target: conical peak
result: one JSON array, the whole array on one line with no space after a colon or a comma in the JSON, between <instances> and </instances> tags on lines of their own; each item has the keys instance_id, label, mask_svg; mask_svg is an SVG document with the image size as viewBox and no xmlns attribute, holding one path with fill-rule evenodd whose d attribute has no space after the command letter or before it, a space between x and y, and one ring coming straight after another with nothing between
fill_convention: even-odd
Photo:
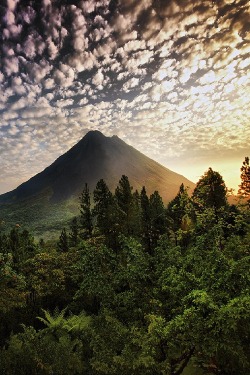
<instances>
[{"instance_id":1,"label":"conical peak","mask_svg":"<svg viewBox=\"0 0 250 375\"><path fill-rule=\"evenodd\" d=\"M101 141L109 141L113 140L123 142L121 143L125 143L116 135L113 135L110 137L104 135L101 131L97 130L92 130L87 133L86 134L82 139L83 142L85 140L93 142L98 141L98 143Z\"/></svg>"},{"instance_id":2,"label":"conical peak","mask_svg":"<svg viewBox=\"0 0 250 375\"><path fill-rule=\"evenodd\" d=\"M97 130L92 130L94 131L90 131L84 136L83 140L84 138L87 139L97 139L106 138L101 132Z\"/></svg>"},{"instance_id":3,"label":"conical peak","mask_svg":"<svg viewBox=\"0 0 250 375\"><path fill-rule=\"evenodd\" d=\"M66 153L62 155L53 163L44 170L16 189L1 200L5 202L11 201L13 197L17 200L37 196L45 191L49 191L51 201L55 202L79 195L86 181L92 189L101 178L105 179L109 187L114 190L118 181L122 174L127 175L132 185L136 189L141 189L141 186L146 185L148 192L152 192L157 189L163 197L165 201L172 199L176 194L181 183L183 182L187 185L192 187L192 182L187 180L182 176L178 175L150 159L132 147L127 144L116 135L110 137L103 135L99 130L90 131L75 145Z\"/></svg>"}]
</instances>

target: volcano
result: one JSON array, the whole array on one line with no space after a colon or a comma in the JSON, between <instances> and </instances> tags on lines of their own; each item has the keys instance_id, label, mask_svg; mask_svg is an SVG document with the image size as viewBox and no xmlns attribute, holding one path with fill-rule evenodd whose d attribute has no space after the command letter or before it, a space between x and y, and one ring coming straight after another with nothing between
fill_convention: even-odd
<instances>
[{"instance_id":1,"label":"volcano","mask_svg":"<svg viewBox=\"0 0 250 375\"><path fill-rule=\"evenodd\" d=\"M165 204L175 197L181 184L194 188L195 184L183 176L172 171L149 158L123 141L117 136L107 137L98 131L90 131L74 146L43 171L19 186L13 191L0 195L0 219L4 220L7 225L27 225L37 232L42 232L44 227L47 231L51 227L55 228L76 215L78 208L78 199L86 182L92 192L96 185L101 178L105 180L111 191L114 191L122 175L126 175L129 179L131 186L139 191L144 185L149 195L157 190L163 198Z\"/></svg>"}]
</instances>

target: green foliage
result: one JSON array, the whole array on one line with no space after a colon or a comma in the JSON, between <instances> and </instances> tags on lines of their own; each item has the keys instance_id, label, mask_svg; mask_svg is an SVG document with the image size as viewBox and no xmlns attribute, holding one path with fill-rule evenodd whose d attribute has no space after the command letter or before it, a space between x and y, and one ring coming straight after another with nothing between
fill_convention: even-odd
<instances>
[{"instance_id":1,"label":"green foliage","mask_svg":"<svg viewBox=\"0 0 250 375\"><path fill-rule=\"evenodd\" d=\"M140 196L141 210L141 236L145 247L148 252L151 252L151 248L150 223L151 220L150 215L150 206L149 199L147 195L145 187L143 185Z\"/></svg>"},{"instance_id":2,"label":"green foliage","mask_svg":"<svg viewBox=\"0 0 250 375\"><path fill-rule=\"evenodd\" d=\"M72 222L69 243L65 228L59 240L59 249L53 241L36 247L30 234L16 227L11 233L0 235L0 285L0 316L4 326L0 332L0 367L3 374L52 374L127 375L203 375L207 374L246 375L250 365L249 343L250 339L249 313L250 309L249 289L250 243L249 210L227 205L226 189L221 176L210 168L198 183L191 199L183 184L174 200L165 209L159 194L155 192L148 197L144 187L140 193L133 192L127 177L123 175L114 195L110 192L104 180L99 181L94 192L94 207L91 213L93 227L84 240L80 240L77 218ZM84 212L90 214L90 193L85 185ZM34 316L43 315L34 321ZM25 324L20 332L21 322Z\"/></svg>"},{"instance_id":3,"label":"green foliage","mask_svg":"<svg viewBox=\"0 0 250 375\"><path fill-rule=\"evenodd\" d=\"M64 317L65 311L61 312L57 311L54 316L45 310L45 319L39 318L47 327L37 332L33 327L23 327L24 332L11 336L8 347L3 350L0 355L1 363L1 373L8 375L16 373L23 375L32 374L36 375L55 374L59 375L78 374L82 374L86 368L84 356L84 346L86 339L86 331L91 320L83 314L76 316L71 314L66 318Z\"/></svg>"},{"instance_id":4,"label":"green foliage","mask_svg":"<svg viewBox=\"0 0 250 375\"><path fill-rule=\"evenodd\" d=\"M80 227L82 231L81 236L86 239L87 238L91 237L93 229L92 216L91 209L90 196L88 184L86 183L80 198Z\"/></svg>"},{"instance_id":5,"label":"green foliage","mask_svg":"<svg viewBox=\"0 0 250 375\"><path fill-rule=\"evenodd\" d=\"M70 314L65 318L66 313L66 309L61 310L55 309L53 314L46 310L42 310L44 314L45 318L39 317L38 318L48 329L48 331L59 336L59 338L63 331L70 332L81 332L85 330L90 325L91 318L87 316L83 312L78 315Z\"/></svg>"},{"instance_id":6,"label":"green foliage","mask_svg":"<svg viewBox=\"0 0 250 375\"><path fill-rule=\"evenodd\" d=\"M66 230L64 227L60 235L59 240L57 244L57 246L59 250L59 251L63 252L67 252L69 249L68 236L66 232Z\"/></svg>"},{"instance_id":7,"label":"green foliage","mask_svg":"<svg viewBox=\"0 0 250 375\"><path fill-rule=\"evenodd\" d=\"M33 196L28 199L19 200L10 205L11 204L1 204L1 218L4 222L1 228L5 233L9 231L18 224L22 228L26 228L38 238L42 237L46 240L57 239L63 227L67 226L70 221L78 214L79 208L79 202L76 196L66 201L55 202L51 202L52 190L47 190L37 196Z\"/></svg>"},{"instance_id":8,"label":"green foliage","mask_svg":"<svg viewBox=\"0 0 250 375\"><path fill-rule=\"evenodd\" d=\"M129 235L133 234L134 222L134 209L132 187L127 176L123 175L120 180L118 185L115 191L115 195L116 199L120 212L119 211L120 218L120 222L122 227L122 231L125 235Z\"/></svg>"},{"instance_id":9,"label":"green foliage","mask_svg":"<svg viewBox=\"0 0 250 375\"><path fill-rule=\"evenodd\" d=\"M141 221L140 225L141 229L141 234L142 242L148 252L151 253L156 246L159 239L161 235L165 234L167 230L167 222L166 217L165 210L162 199L157 191L156 191L148 198L145 187L143 187L140 196L140 205Z\"/></svg>"},{"instance_id":10,"label":"green foliage","mask_svg":"<svg viewBox=\"0 0 250 375\"><path fill-rule=\"evenodd\" d=\"M75 217L72 221L70 227L71 233L70 231L69 238L69 242L70 246L75 247L78 245L79 239L79 228L77 218Z\"/></svg>"},{"instance_id":11,"label":"green foliage","mask_svg":"<svg viewBox=\"0 0 250 375\"><path fill-rule=\"evenodd\" d=\"M27 230L22 230L21 232L20 227L16 226L7 234L0 235L0 250L4 253L12 253L13 262L16 268L19 268L20 264L31 257L33 257L37 251L37 245L35 245L34 239Z\"/></svg>"},{"instance_id":12,"label":"green foliage","mask_svg":"<svg viewBox=\"0 0 250 375\"><path fill-rule=\"evenodd\" d=\"M26 291L25 290L25 280L23 276L18 274L15 269L14 266L13 258L12 254L8 253L0 253L0 311L6 313L10 312L12 309L24 306L25 304Z\"/></svg>"},{"instance_id":13,"label":"green foliage","mask_svg":"<svg viewBox=\"0 0 250 375\"><path fill-rule=\"evenodd\" d=\"M240 170L241 172L241 176L240 174L241 180L241 184L239 185L239 189L238 194L240 194L244 197L247 197L247 199L250 195L250 170L249 161L249 157L245 157L245 159L243 162L243 164ZM249 204L249 201L248 202Z\"/></svg>"},{"instance_id":14,"label":"green foliage","mask_svg":"<svg viewBox=\"0 0 250 375\"><path fill-rule=\"evenodd\" d=\"M110 246L115 246L120 230L120 211L116 201L113 196L103 179L101 179L97 184L94 193L94 201L93 216L95 217L96 225L96 233L105 236L106 244Z\"/></svg>"},{"instance_id":15,"label":"green foliage","mask_svg":"<svg viewBox=\"0 0 250 375\"><path fill-rule=\"evenodd\" d=\"M53 253L43 252L38 254L33 258L26 261L22 269L22 273L26 280L27 302L27 307L32 308L35 312L39 311L40 306L41 307L53 309L57 306L64 306L71 303L76 290L76 286L74 281L75 275L75 263L78 259L78 254L74 251L68 251L70 252L58 253Z\"/></svg>"},{"instance_id":16,"label":"green foliage","mask_svg":"<svg viewBox=\"0 0 250 375\"><path fill-rule=\"evenodd\" d=\"M204 174L198 182L195 189L194 188L193 197L194 201L197 203L198 207L204 208L212 208L217 211L221 208L226 206L227 204L226 194L227 192L226 186L222 177L219 173L212 170L210 167Z\"/></svg>"}]
</instances>

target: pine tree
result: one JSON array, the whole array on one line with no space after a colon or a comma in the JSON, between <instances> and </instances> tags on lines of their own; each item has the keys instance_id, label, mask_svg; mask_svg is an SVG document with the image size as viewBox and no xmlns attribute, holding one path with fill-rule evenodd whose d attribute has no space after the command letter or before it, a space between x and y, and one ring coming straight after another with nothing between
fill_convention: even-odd
<instances>
[{"instance_id":1,"label":"pine tree","mask_svg":"<svg viewBox=\"0 0 250 375\"><path fill-rule=\"evenodd\" d=\"M149 201L150 205L151 228L152 246L155 248L159 239L162 234L166 233L166 215L164 205L161 197L158 192L159 191L155 191L150 197Z\"/></svg>"},{"instance_id":2,"label":"pine tree","mask_svg":"<svg viewBox=\"0 0 250 375\"><path fill-rule=\"evenodd\" d=\"M193 193L193 199L194 201L200 209L213 208L216 214L220 208L227 206L227 197L226 199L227 189L225 183L221 175L217 172L212 170L210 167L199 180Z\"/></svg>"},{"instance_id":3,"label":"pine tree","mask_svg":"<svg viewBox=\"0 0 250 375\"><path fill-rule=\"evenodd\" d=\"M245 197L250 197L250 170L249 161L249 157L245 157L245 159L242 166L240 170L241 172L241 176L240 174L241 180L241 184L239 185L239 189L238 194L240 194Z\"/></svg>"},{"instance_id":4,"label":"pine tree","mask_svg":"<svg viewBox=\"0 0 250 375\"><path fill-rule=\"evenodd\" d=\"M140 238L141 232L141 207L140 194L137 189L135 192L133 193L132 212L132 222L133 236L137 237L135 238Z\"/></svg>"},{"instance_id":5,"label":"pine tree","mask_svg":"<svg viewBox=\"0 0 250 375\"><path fill-rule=\"evenodd\" d=\"M45 242L43 238L40 238L39 241L39 245L40 249L44 249L45 247Z\"/></svg>"},{"instance_id":6,"label":"pine tree","mask_svg":"<svg viewBox=\"0 0 250 375\"><path fill-rule=\"evenodd\" d=\"M75 216L72 221L70 227L71 233L70 231L69 237L69 241L71 246L73 247L77 246L79 239L79 230L77 218Z\"/></svg>"},{"instance_id":7,"label":"pine tree","mask_svg":"<svg viewBox=\"0 0 250 375\"><path fill-rule=\"evenodd\" d=\"M117 187L115 191L115 196L121 213L120 218L121 223L123 228L123 232L125 235L129 235L133 234L133 195L132 191L133 189L130 184L128 177L124 175L122 175L122 176Z\"/></svg>"},{"instance_id":8,"label":"pine tree","mask_svg":"<svg viewBox=\"0 0 250 375\"><path fill-rule=\"evenodd\" d=\"M60 235L59 240L57 244L57 246L59 250L59 251L63 252L67 252L69 250L68 241L68 237L66 231L66 230L64 227Z\"/></svg>"},{"instance_id":9,"label":"pine tree","mask_svg":"<svg viewBox=\"0 0 250 375\"><path fill-rule=\"evenodd\" d=\"M96 187L94 191L94 202L95 204L92 213L95 218L96 222L96 226L100 233L106 236L109 234L112 228L113 222L112 218L113 212L114 200L112 194L109 189L105 181L102 179L97 182Z\"/></svg>"},{"instance_id":10,"label":"pine tree","mask_svg":"<svg viewBox=\"0 0 250 375\"><path fill-rule=\"evenodd\" d=\"M92 235L93 228L92 217L91 209L90 196L88 185L87 182L80 197L80 226L82 230L82 237L85 238L90 238Z\"/></svg>"},{"instance_id":11,"label":"pine tree","mask_svg":"<svg viewBox=\"0 0 250 375\"><path fill-rule=\"evenodd\" d=\"M143 186L140 196L141 206L141 223L142 237L143 243L147 251L150 253L152 249L151 238L151 223L150 210L150 206L149 199L146 192L145 186Z\"/></svg>"},{"instance_id":12,"label":"pine tree","mask_svg":"<svg viewBox=\"0 0 250 375\"><path fill-rule=\"evenodd\" d=\"M187 207L190 201L187 191L184 186L184 184L181 184L179 191L175 198L171 201L169 203L167 209L167 214L168 216L171 220L171 227L174 232L175 232L182 227L183 221L184 216L187 214Z\"/></svg>"},{"instance_id":13,"label":"pine tree","mask_svg":"<svg viewBox=\"0 0 250 375\"><path fill-rule=\"evenodd\" d=\"M176 245L180 243L180 238L184 239L185 236L186 240L189 236L188 232L192 229L196 219L194 207L193 203L191 199L188 194L187 187L186 189L182 183L176 196L173 200L168 203L167 209L166 216L167 214L168 229L170 229L169 234L173 235L174 239Z\"/></svg>"},{"instance_id":14,"label":"pine tree","mask_svg":"<svg viewBox=\"0 0 250 375\"><path fill-rule=\"evenodd\" d=\"M8 247L13 257L13 262L16 264L20 263L21 259L22 259L20 239L19 227L14 227L10 232L9 236L8 237Z\"/></svg>"}]
</instances>

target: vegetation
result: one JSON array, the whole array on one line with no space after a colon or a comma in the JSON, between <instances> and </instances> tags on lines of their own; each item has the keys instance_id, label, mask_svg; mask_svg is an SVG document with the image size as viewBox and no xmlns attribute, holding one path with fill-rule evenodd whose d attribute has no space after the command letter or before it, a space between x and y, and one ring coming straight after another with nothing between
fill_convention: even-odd
<instances>
[{"instance_id":1,"label":"vegetation","mask_svg":"<svg viewBox=\"0 0 250 375\"><path fill-rule=\"evenodd\" d=\"M239 187L239 194L242 194L243 196L244 197L249 198L250 194L250 170L249 161L249 157L245 157L245 159L241 168L241 183ZM248 199L248 203L250 206L250 199Z\"/></svg>"},{"instance_id":2,"label":"vegetation","mask_svg":"<svg viewBox=\"0 0 250 375\"><path fill-rule=\"evenodd\" d=\"M174 199L165 207L157 190L148 197L145 186L140 192L134 191L127 177L122 176L113 195L103 179L98 182L92 197L86 184L80 199L79 216L72 221L68 228L62 227L60 238L53 242L41 240L37 243L28 231L17 226L8 233L0 233L0 316L2 324L0 330L0 370L3 375L87 374L92 375L201 375L205 374L244 375L248 373L250 364L249 338L249 314L250 308L249 285L250 214L249 206L233 206L228 204L226 187L221 175L210 168L199 180L191 198L183 185Z\"/></svg>"}]
</instances>

